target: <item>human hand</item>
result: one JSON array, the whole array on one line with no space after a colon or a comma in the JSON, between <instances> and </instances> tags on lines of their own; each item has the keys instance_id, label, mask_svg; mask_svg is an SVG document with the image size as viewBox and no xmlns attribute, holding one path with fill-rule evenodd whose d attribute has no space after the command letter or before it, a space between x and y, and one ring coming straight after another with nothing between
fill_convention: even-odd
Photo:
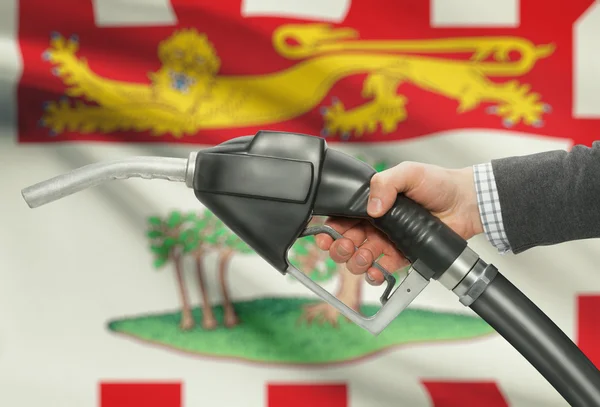
<instances>
[{"instance_id":1,"label":"human hand","mask_svg":"<svg viewBox=\"0 0 600 407\"><path fill-rule=\"evenodd\" d=\"M401 193L420 204L445 223L465 240L483 232L477 201L472 168L449 169L433 165L411 162L403 162L394 167L376 174L371 178L370 193L367 211L372 218L380 217L390 210L396 200L397 194ZM316 235L316 243L320 249L329 251L330 256L336 263L345 263L349 271L356 275L366 273L365 277L371 285L381 285L384 280L382 273L376 268L371 266L374 260L391 273L409 264L408 260L400 253L386 236L367 221L347 218L330 218L324 223L345 236L335 241L327 234Z\"/></svg>"}]
</instances>

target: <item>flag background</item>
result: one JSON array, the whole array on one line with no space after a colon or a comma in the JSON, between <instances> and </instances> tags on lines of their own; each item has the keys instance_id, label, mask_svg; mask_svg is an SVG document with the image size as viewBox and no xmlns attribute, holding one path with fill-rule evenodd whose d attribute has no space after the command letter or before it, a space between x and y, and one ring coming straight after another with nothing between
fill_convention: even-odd
<instances>
[{"instance_id":1,"label":"flag background","mask_svg":"<svg viewBox=\"0 0 600 407\"><path fill-rule=\"evenodd\" d=\"M329 406L455 406L457 393L462 407L487 402L494 406L560 406L567 405L530 365L498 335L452 342L414 342L342 364L311 366L277 365L188 354L118 335L106 327L114 319L179 310L179 299L172 266L155 273L145 234L147 218L174 210L198 210L199 204L183 185L161 181L129 180L108 184L31 211L19 196L22 187L93 162L139 155L187 156L190 151L248 132L252 129L209 130L186 139L157 138L131 133L51 136L37 124L44 101L58 99L62 87L40 55L47 46L51 28L67 36L76 31L89 58L104 58L97 68L124 81L143 81L146 71L156 69L156 43L181 24L205 28L223 60L224 74L258 74L279 70L292 63L269 56L270 32L280 23L322 21L362 28L361 36L371 38L432 38L442 36L519 35L538 43L557 42L557 53L527 74L527 81L554 107L543 128L503 128L500 118L484 114L482 108L462 116L456 113L456 103L410 87L404 93L411 99L406 133L400 128L391 135L376 134L343 142L334 137L330 141L335 148L394 164L407 159L452 167L466 166L505 156L568 148L574 143L590 144L600 132L600 101L592 94L600 85L590 74L600 69L596 39L600 34L600 5L592 1L571 1L568 5L548 6L542 1L487 1L483 13L469 0L417 2L366 2L335 0L325 6L315 1L282 5L274 1L213 2L151 0L142 5L130 0L60 1L4 0L0 6L0 151L2 198L0 249L0 406L121 407L126 393L136 391L129 383L155 383L140 391L132 406L279 406L321 402ZM496 266L599 362L597 316L600 305L600 279L597 265L598 239L534 249L517 256L497 254L482 235L469 242L482 258ZM299 284L293 284L252 254L232 257L228 277L233 303L260 298L313 297ZM432 283L410 308L470 315L442 285ZM260 127L320 133L317 107L307 117ZM215 256L206 258L206 273L210 302L221 302ZM313 326L315 339L298 352L309 355L317 342L329 340L332 328ZM350 78L333 91L350 98L360 94L361 81ZM191 265L186 263L185 275L193 303L199 303ZM363 286L363 303L376 304L381 288ZM323 285L333 292L339 282L336 277ZM235 51L243 48L247 54L236 59ZM370 8L377 23L367 23ZM235 326L227 335L237 335ZM252 30L254 37L241 35ZM176 383L164 388L160 383Z\"/></svg>"}]
</instances>

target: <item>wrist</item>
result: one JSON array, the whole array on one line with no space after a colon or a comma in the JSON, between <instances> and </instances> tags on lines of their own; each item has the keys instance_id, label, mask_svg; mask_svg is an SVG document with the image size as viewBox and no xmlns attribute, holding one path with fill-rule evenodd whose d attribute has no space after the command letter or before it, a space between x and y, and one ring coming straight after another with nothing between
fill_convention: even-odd
<instances>
[{"instance_id":1,"label":"wrist","mask_svg":"<svg viewBox=\"0 0 600 407\"><path fill-rule=\"evenodd\" d=\"M495 179L494 169L491 162L487 162L471 166L473 188L477 205L477 209L479 221L473 220L475 227L480 233L484 233L491 244L498 249L500 253L505 253L511 250L503 221L500 198Z\"/></svg>"},{"instance_id":2,"label":"wrist","mask_svg":"<svg viewBox=\"0 0 600 407\"><path fill-rule=\"evenodd\" d=\"M473 166L469 166L459 170L461 174L461 181L460 183L461 187L460 196L463 201L463 207L465 211L466 220L470 226L472 236L475 236L484 233L479 204L477 197L477 192L475 182Z\"/></svg>"}]
</instances>

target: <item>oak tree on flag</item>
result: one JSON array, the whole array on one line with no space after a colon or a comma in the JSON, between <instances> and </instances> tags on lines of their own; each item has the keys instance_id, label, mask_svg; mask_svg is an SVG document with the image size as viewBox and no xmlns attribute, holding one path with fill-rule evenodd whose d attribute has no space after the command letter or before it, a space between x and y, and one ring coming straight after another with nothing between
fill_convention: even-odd
<instances>
[{"instance_id":1,"label":"oak tree on flag","mask_svg":"<svg viewBox=\"0 0 600 407\"><path fill-rule=\"evenodd\" d=\"M344 302L357 312L359 305L358 300L360 288L359 276L355 276L348 271L342 266L334 262L327 251L320 250L316 243L315 235L299 238L290 251L289 259L291 264L300 270L317 283L324 283L329 281L337 275L340 277L340 282L335 296ZM336 327L339 313L336 309L325 302L318 302L320 303L305 305L301 319L309 323L316 322L320 323L329 322ZM321 217L316 217L311 220L309 226L316 226L324 223L327 218Z\"/></svg>"},{"instance_id":2,"label":"oak tree on flag","mask_svg":"<svg viewBox=\"0 0 600 407\"><path fill-rule=\"evenodd\" d=\"M202 314L201 316L202 320L201 324L204 329L213 329L218 325L212 309L209 299L205 276L204 261L204 256L210 252L212 247L204 232L205 230L209 229L214 218L212 212L205 210L200 214L195 215L191 226L186 232L193 236L193 240L195 243L192 253L194 260L196 276L200 295Z\"/></svg>"},{"instance_id":3,"label":"oak tree on flag","mask_svg":"<svg viewBox=\"0 0 600 407\"><path fill-rule=\"evenodd\" d=\"M150 242L150 249L154 255L154 267L159 270L171 262L173 264L181 303L181 320L180 325L183 330L190 330L194 325L194 321L184 276L183 263L183 258L195 249L198 243L198 235L193 232L193 221L196 219L194 214L183 214L178 211L172 211L164 220L156 216L148 217L148 229L146 234Z\"/></svg>"},{"instance_id":4,"label":"oak tree on flag","mask_svg":"<svg viewBox=\"0 0 600 407\"><path fill-rule=\"evenodd\" d=\"M235 326L239 321L230 298L226 276L230 259L235 253L248 254L254 251L209 210L205 209L202 213L189 213L184 215L177 211L172 211L164 220L157 216L153 216L148 219L149 228L147 235L151 243L150 249L154 255L154 267L160 269L170 262L174 264L182 306L182 316L181 329L190 330L195 324L187 291L183 261L184 257L193 256L201 303L201 324L204 329L214 329L218 326L209 298L205 275L204 262L205 257L208 253L217 252L219 257L218 275L224 311L224 326L229 327Z\"/></svg>"},{"instance_id":5,"label":"oak tree on flag","mask_svg":"<svg viewBox=\"0 0 600 407\"><path fill-rule=\"evenodd\" d=\"M237 253L248 254L254 251L234 233L218 218L209 210L205 210L204 217L207 221L203 227L197 229L197 233L201 236L200 239L209 250L217 251L219 253L218 262L218 275L222 298L222 304L224 312L224 320L223 322L226 327L233 327L239 323L239 319L236 313L229 294L227 278L227 273L231 258ZM212 309L208 303L204 299L203 307L204 313L214 320Z\"/></svg>"}]
</instances>

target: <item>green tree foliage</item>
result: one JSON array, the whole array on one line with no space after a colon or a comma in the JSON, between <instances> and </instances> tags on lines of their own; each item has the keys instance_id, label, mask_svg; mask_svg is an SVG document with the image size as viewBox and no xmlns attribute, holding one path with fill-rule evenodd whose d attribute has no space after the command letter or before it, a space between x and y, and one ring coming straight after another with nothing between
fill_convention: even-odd
<instances>
[{"instance_id":1,"label":"green tree foliage","mask_svg":"<svg viewBox=\"0 0 600 407\"><path fill-rule=\"evenodd\" d=\"M383 161L379 161L375 163L374 162L373 168L378 172L384 171L385 170L389 168L389 166L387 162Z\"/></svg>"},{"instance_id":2,"label":"green tree foliage","mask_svg":"<svg viewBox=\"0 0 600 407\"><path fill-rule=\"evenodd\" d=\"M153 264L156 269L159 269L166 265L176 250L184 254L189 252L195 249L199 243L200 239L199 234L194 232L194 227L196 216L192 213L188 213L184 214L179 211L172 211L166 218L162 219L157 216L152 216L147 219L147 228L146 235L150 242L150 249L154 256L154 260Z\"/></svg>"},{"instance_id":3,"label":"green tree foliage","mask_svg":"<svg viewBox=\"0 0 600 407\"><path fill-rule=\"evenodd\" d=\"M289 253L289 260L292 265L303 272L314 281L321 282L327 281L334 277L337 271L337 264L329 257L328 253L320 250L316 244L315 236L307 236L299 239L292 246Z\"/></svg>"},{"instance_id":4,"label":"green tree foliage","mask_svg":"<svg viewBox=\"0 0 600 407\"><path fill-rule=\"evenodd\" d=\"M205 212L205 222L203 227L199 231L202 236L202 239L205 244L212 249L221 250L226 248L226 242L233 232L218 218L213 213L208 211L209 212Z\"/></svg>"},{"instance_id":5,"label":"green tree foliage","mask_svg":"<svg viewBox=\"0 0 600 407\"><path fill-rule=\"evenodd\" d=\"M380 160L376 161L367 159L366 157L362 155L357 155L356 158L368 164L372 167L378 172L380 172L390 168L390 166L386 161L382 160Z\"/></svg>"},{"instance_id":6,"label":"green tree foliage","mask_svg":"<svg viewBox=\"0 0 600 407\"><path fill-rule=\"evenodd\" d=\"M210 229L211 223L216 218L212 212L206 209L202 212L197 214L193 214L193 218L185 233L190 235L190 242L194 242L190 247L190 251L194 251L201 248L206 248L210 246L209 237L206 231Z\"/></svg>"}]
</instances>

